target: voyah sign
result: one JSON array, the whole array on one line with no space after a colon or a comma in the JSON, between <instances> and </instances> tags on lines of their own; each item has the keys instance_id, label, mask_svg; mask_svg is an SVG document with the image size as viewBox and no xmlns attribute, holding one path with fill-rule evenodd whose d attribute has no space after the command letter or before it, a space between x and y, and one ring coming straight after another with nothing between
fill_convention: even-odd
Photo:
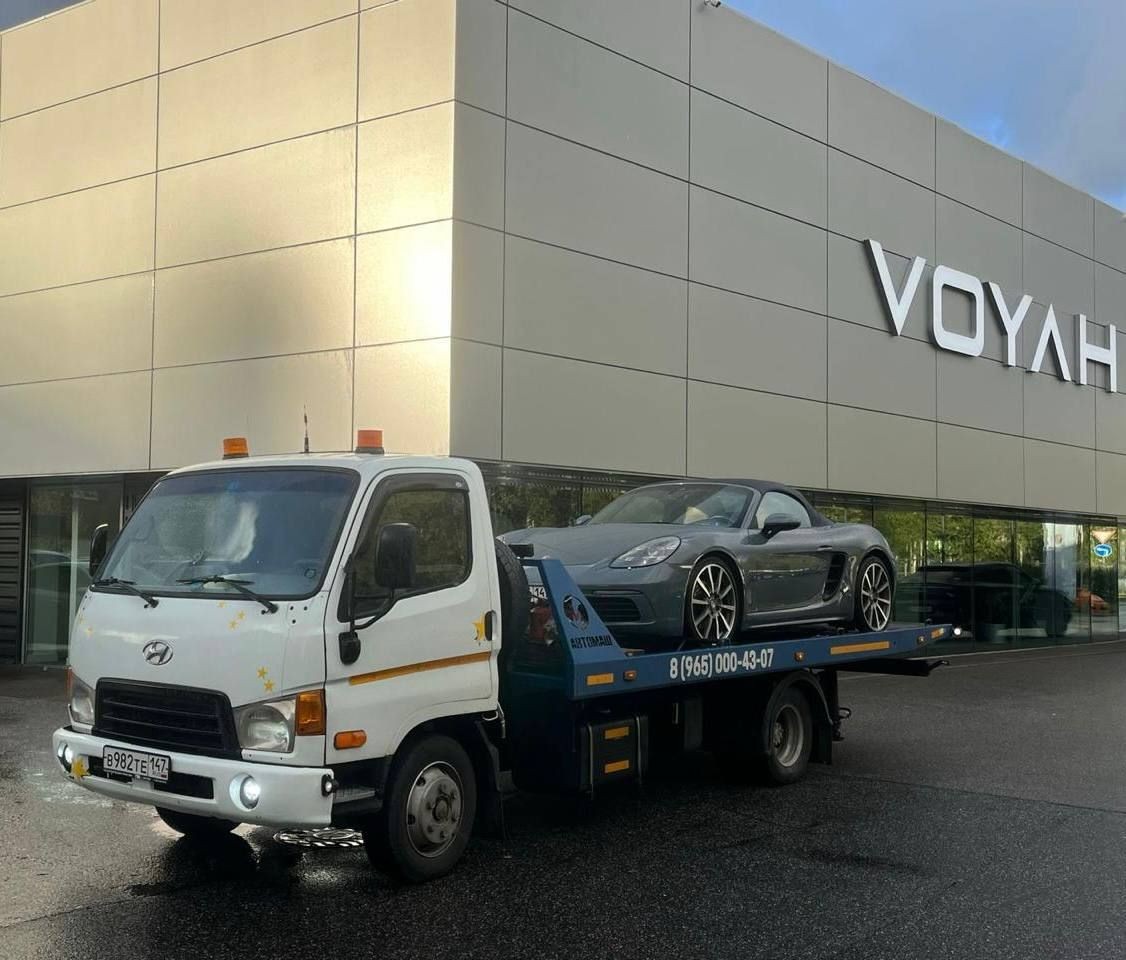
<instances>
[{"instance_id":1,"label":"voyah sign","mask_svg":"<svg viewBox=\"0 0 1126 960\"><path fill-rule=\"evenodd\" d=\"M973 357L980 356L985 348L985 292L987 288L1006 339L1005 366L1017 367L1017 337L1034 297L1025 293L1011 311L999 286L991 282L984 284L976 277L943 265L936 265L932 279L931 332L933 341L939 348ZM901 292L895 290L882 244L868 238L865 242L884 301L894 336L901 336L926 264L925 258L914 257ZM1107 391L1117 392L1115 325L1109 325L1108 345L1104 347L1087 341L1087 316L1077 313L1076 361L1077 365L1075 383L1087 385L1088 363L1103 364L1109 371ZM1041 327L1029 373L1041 372L1049 348L1054 352L1061 380L1072 381L1071 370L1053 306L1049 305ZM972 299L972 331L968 334L956 332L946 327L943 321L943 292L947 289L956 290Z\"/></svg>"}]
</instances>

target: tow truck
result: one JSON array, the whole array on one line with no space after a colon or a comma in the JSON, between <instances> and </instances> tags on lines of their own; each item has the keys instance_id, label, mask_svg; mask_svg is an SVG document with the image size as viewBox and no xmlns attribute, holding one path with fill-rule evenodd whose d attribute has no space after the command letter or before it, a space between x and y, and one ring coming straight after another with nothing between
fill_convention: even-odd
<instances>
[{"instance_id":1,"label":"tow truck","mask_svg":"<svg viewBox=\"0 0 1126 960\"><path fill-rule=\"evenodd\" d=\"M590 797L617 783L642 781L654 760L705 748L722 756L727 770L778 785L800 780L810 762L829 763L847 711L838 704L838 674L847 670L926 676L940 661L926 658L930 645L950 634L946 625L895 625L876 633L753 634L753 642L649 651L620 645L558 560L495 539L482 472L467 459L384 454L381 431L362 430L354 451L340 454L249 457L245 438L227 439L222 460L173 471L155 484L113 543L101 527L91 542L92 583L77 609L70 646L69 723L52 734L60 770L76 784L109 798L151 805L166 824L189 837L207 838L247 823L280 828L351 827L360 831L373 866L414 883L449 873L462 855L475 828L502 830L507 774L517 788Z\"/></svg>"}]
</instances>

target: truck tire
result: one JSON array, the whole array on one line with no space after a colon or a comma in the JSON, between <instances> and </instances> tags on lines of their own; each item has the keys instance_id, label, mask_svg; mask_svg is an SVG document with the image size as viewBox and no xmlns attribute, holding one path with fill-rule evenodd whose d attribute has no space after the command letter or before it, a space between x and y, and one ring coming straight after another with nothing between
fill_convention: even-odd
<instances>
[{"instance_id":1,"label":"truck tire","mask_svg":"<svg viewBox=\"0 0 1126 960\"><path fill-rule=\"evenodd\" d=\"M522 564L509 547L497 539L495 545L499 584L502 651L511 651L519 639L526 635L529 623L530 599L528 580Z\"/></svg>"},{"instance_id":2,"label":"truck tire","mask_svg":"<svg viewBox=\"0 0 1126 960\"><path fill-rule=\"evenodd\" d=\"M768 705L764 723L768 752L761 760L761 779L770 785L786 785L801 779L807 770L813 743L814 732L809 702L804 694L794 686L789 686Z\"/></svg>"},{"instance_id":3,"label":"truck tire","mask_svg":"<svg viewBox=\"0 0 1126 960\"><path fill-rule=\"evenodd\" d=\"M156 813L167 826L189 838L204 839L212 839L229 833L238 826L239 822L195 815L156 806Z\"/></svg>"},{"instance_id":4,"label":"truck tire","mask_svg":"<svg viewBox=\"0 0 1126 960\"><path fill-rule=\"evenodd\" d=\"M472 762L459 742L443 735L428 735L409 744L393 764L388 780L383 809L363 830L365 848L372 866L409 883L422 883L442 876L452 870L463 854L471 835L476 813L476 782Z\"/></svg>"}]
</instances>

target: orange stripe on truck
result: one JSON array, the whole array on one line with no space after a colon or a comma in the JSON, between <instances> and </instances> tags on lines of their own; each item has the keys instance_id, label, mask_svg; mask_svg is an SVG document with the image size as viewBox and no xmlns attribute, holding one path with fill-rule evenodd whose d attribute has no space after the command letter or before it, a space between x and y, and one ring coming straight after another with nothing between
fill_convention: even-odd
<instances>
[{"instance_id":1,"label":"orange stripe on truck","mask_svg":"<svg viewBox=\"0 0 1126 960\"><path fill-rule=\"evenodd\" d=\"M867 652L886 650L891 647L890 641L874 641L869 642L832 646L830 650L831 655L836 655Z\"/></svg>"},{"instance_id":2,"label":"orange stripe on truck","mask_svg":"<svg viewBox=\"0 0 1126 960\"><path fill-rule=\"evenodd\" d=\"M404 665L397 667L352 676L348 678L349 684L354 685L372 682L433 670L490 660L492 653L490 649L474 653Z\"/></svg>"}]
</instances>

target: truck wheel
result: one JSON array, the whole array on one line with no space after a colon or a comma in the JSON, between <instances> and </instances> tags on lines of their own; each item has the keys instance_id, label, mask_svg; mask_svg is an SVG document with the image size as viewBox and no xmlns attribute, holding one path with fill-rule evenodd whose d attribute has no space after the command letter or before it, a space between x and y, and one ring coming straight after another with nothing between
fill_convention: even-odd
<instances>
[{"instance_id":1,"label":"truck wheel","mask_svg":"<svg viewBox=\"0 0 1126 960\"><path fill-rule=\"evenodd\" d=\"M207 839L225 835L240 825L233 821L190 814L165 808L157 807L156 812L163 822L172 829L190 838Z\"/></svg>"},{"instance_id":2,"label":"truck wheel","mask_svg":"<svg viewBox=\"0 0 1126 960\"><path fill-rule=\"evenodd\" d=\"M443 876L451 870L462 856L470 838L476 813L476 783L472 763L461 745L448 736L432 735L416 741L395 761L389 777L383 810L363 831L365 849L373 866L411 883L421 883Z\"/></svg>"},{"instance_id":3,"label":"truck wheel","mask_svg":"<svg viewBox=\"0 0 1126 960\"><path fill-rule=\"evenodd\" d=\"M530 597L528 581L523 565L508 546L496 539L495 548L499 583L502 650L512 650L518 641L527 634L530 612Z\"/></svg>"},{"instance_id":4,"label":"truck wheel","mask_svg":"<svg viewBox=\"0 0 1126 960\"><path fill-rule=\"evenodd\" d=\"M808 700L799 690L791 686L778 697L764 720L768 751L762 762L763 779L769 784L783 785L795 782L803 777L807 769L813 742L812 717Z\"/></svg>"}]
</instances>

